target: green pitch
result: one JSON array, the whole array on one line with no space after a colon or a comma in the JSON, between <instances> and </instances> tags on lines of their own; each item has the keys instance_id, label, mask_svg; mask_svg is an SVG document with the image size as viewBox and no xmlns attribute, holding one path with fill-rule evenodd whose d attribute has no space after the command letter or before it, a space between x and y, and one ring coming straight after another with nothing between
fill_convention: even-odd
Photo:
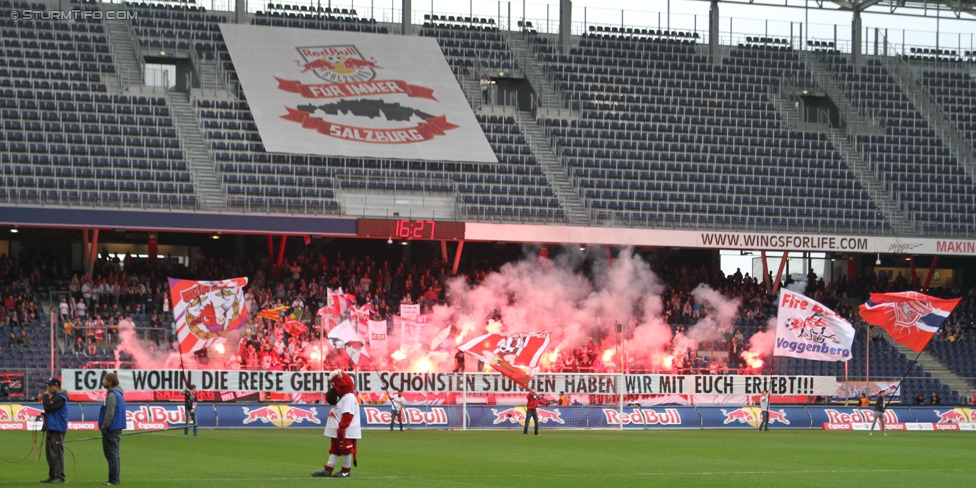
<instances>
[{"instance_id":1,"label":"green pitch","mask_svg":"<svg viewBox=\"0 0 976 488\"><path fill-rule=\"evenodd\" d=\"M201 430L201 437L184 437L181 430L124 436L122 443L122 485L137 487L169 486L190 487L252 487L344 485L386 487L554 487L790 487L857 486L913 487L972 486L976 477L976 465L971 461L976 432L894 432L885 437L859 432L717 430L667 431L557 431L544 429L541 437L523 437L520 431L367 431L360 445L359 465L348 480L311 478L308 474L327 461L327 441L318 430ZM66 453L66 470L73 486L95 486L107 480L107 469L99 440L76 441L96 434L87 432L69 432L67 446L75 454ZM20 463L0 462L0 487L38 486L48 472L42 451L38 461L34 455ZM31 449L31 432L0 432L0 457L16 460Z\"/></svg>"}]
</instances>

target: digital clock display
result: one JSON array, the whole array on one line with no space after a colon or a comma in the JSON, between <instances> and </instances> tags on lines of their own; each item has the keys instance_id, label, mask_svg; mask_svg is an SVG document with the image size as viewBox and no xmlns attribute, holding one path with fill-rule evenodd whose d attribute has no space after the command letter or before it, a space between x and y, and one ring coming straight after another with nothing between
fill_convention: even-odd
<instances>
[{"instance_id":1,"label":"digital clock display","mask_svg":"<svg viewBox=\"0 0 976 488\"><path fill-rule=\"evenodd\" d=\"M431 239L435 234L436 222L432 220L396 220L395 236L404 239Z\"/></svg>"},{"instance_id":2,"label":"digital clock display","mask_svg":"<svg viewBox=\"0 0 976 488\"><path fill-rule=\"evenodd\" d=\"M407 240L458 240L464 238L464 222L440 222L429 219L404 219L394 220L372 219L359 219L357 223L357 235L363 237L393 238Z\"/></svg>"}]
</instances>

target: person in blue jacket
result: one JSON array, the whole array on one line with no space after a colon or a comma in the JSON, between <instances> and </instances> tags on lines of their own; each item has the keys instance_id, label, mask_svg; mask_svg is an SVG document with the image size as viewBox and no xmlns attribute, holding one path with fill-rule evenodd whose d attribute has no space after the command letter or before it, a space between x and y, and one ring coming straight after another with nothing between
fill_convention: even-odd
<instances>
[{"instance_id":1,"label":"person in blue jacket","mask_svg":"<svg viewBox=\"0 0 976 488\"><path fill-rule=\"evenodd\" d=\"M61 389L61 382L58 378L52 377L46 381L46 391L37 398L42 402L44 413L44 428L46 432L45 441L45 451L49 470L48 477L40 482L47 483L65 483L64 462L64 440L68 425L68 410L67 405L68 397Z\"/></svg>"},{"instance_id":2,"label":"person in blue jacket","mask_svg":"<svg viewBox=\"0 0 976 488\"><path fill-rule=\"evenodd\" d=\"M102 485L118 485L120 481L120 445L122 432L126 427L126 413L124 396L116 373L107 373L102 380L102 386L108 390L105 401L99 412L99 426L102 436L103 452L108 463L109 473L109 480Z\"/></svg>"}]
</instances>

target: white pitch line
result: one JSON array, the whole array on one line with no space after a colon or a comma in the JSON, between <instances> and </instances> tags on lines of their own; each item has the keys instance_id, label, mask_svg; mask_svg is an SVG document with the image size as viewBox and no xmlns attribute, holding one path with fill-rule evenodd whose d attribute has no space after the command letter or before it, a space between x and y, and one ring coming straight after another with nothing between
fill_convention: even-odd
<instances>
[{"instance_id":1,"label":"white pitch line","mask_svg":"<svg viewBox=\"0 0 976 488\"><path fill-rule=\"evenodd\" d=\"M613 477L619 478L638 477L668 477L681 476L685 477L708 476L747 476L789 474L814 474L818 473L839 474L866 473L900 473L934 471L944 472L948 471L961 472L976 471L976 468L934 468L925 470L917 469L836 469L830 470L734 471L696 472L675 473L671 472L599 473L581 474L547 474L545 478L573 478L580 479L596 477L602 478ZM141 480L125 480L129 482L203 482L207 481L220 482L242 482L310 480L316 478L309 476L291 477L233 478L181 478L163 479L157 478ZM415 476L387 475L359 473L354 468L352 478L372 480L453 479L468 479L470 475L433 475L427 474ZM501 475L479 475L478 480L514 478L530 479L542 475L533 475L529 473L517 473Z\"/></svg>"}]
</instances>

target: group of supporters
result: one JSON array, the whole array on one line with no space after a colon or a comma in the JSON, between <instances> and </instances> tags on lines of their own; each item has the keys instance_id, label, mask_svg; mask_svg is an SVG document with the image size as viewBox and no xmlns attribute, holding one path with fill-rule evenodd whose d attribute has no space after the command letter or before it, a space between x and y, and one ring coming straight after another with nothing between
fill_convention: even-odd
<instances>
[{"instance_id":1,"label":"group of supporters","mask_svg":"<svg viewBox=\"0 0 976 488\"><path fill-rule=\"evenodd\" d=\"M369 304L371 320L391 320L402 303L420 303L423 313L445 300L445 280L453 276L449 267L436 255L419 263L393 248L385 255L321 253L307 249L292 254L279 265L265 255L242 260L223 256L197 256L193 272L170 261L111 257L103 250L90 273L68 273L61 265L47 265L36 253L16 258L0 256L3 306L0 310L0 324L9 330L6 347L31 347L26 334L13 329L28 327L39 319L36 289L47 290L56 301L55 311L63 334L61 348L65 353L90 354L118 345L118 324L123 317L133 317L141 337L154 348L172 347L175 333L171 316L167 277L215 280L242 275L250 278L245 297L252 318L242 330L239 350L228 353L232 368L301 370L308 367L306 355L297 353L319 341L315 320L317 310L327 304L329 290L341 290L354 296L357 306ZM703 284L740 303L736 323L717 343L701 345L712 350L728 350L728 361L723 368L742 368L740 354L751 334L766 329L768 319L776 315L776 298L762 278L737 271L730 274L702 265L652 263L652 269L665 284L662 300L664 317L677 337L710 312L693 298L695 288ZM912 284L900 276L892 281L869 274L826 282L811 272L803 292L858 325L863 325L855 308L870 292L905 291ZM928 290L932 295L963 296L963 300L939 337L950 342L976 337L976 287L968 290ZM558 370L601 370L600 349L592 341L562 354L552 367ZM475 284L498 267L482 259L463 261L459 273ZM284 306L289 310L284 315L298 318L308 327L302 331L286 329L283 320L274 321L255 317L259 311ZM677 358L676 368L709 367L693 350ZM332 356L321 359L330 367L336 359Z\"/></svg>"}]
</instances>

